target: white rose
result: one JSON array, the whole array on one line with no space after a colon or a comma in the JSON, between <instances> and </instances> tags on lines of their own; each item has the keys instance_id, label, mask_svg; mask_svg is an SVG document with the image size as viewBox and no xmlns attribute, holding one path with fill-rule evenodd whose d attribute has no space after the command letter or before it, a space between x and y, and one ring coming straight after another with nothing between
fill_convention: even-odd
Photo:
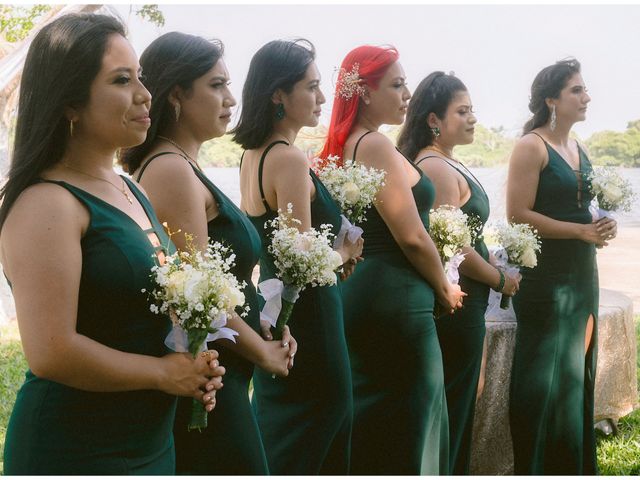
<instances>
[{"instance_id":1,"label":"white rose","mask_svg":"<svg viewBox=\"0 0 640 480\"><path fill-rule=\"evenodd\" d=\"M231 306L236 306L243 305L245 301L245 299L244 295L239 289L235 288L229 288L228 293L227 293L231 303Z\"/></svg>"},{"instance_id":2,"label":"white rose","mask_svg":"<svg viewBox=\"0 0 640 480\"><path fill-rule=\"evenodd\" d=\"M605 197L609 203L617 204L622 199L624 195L621 189L616 185L612 183L608 183L603 186L602 190Z\"/></svg>"},{"instance_id":3,"label":"white rose","mask_svg":"<svg viewBox=\"0 0 640 480\"><path fill-rule=\"evenodd\" d=\"M533 248L529 247L524 250L524 251L520 257L520 261L522 266L532 268L537 265L537 256Z\"/></svg>"},{"instance_id":4,"label":"white rose","mask_svg":"<svg viewBox=\"0 0 640 480\"><path fill-rule=\"evenodd\" d=\"M181 270L177 270L165 278L166 284L166 289L167 297L171 300L177 300L184 294L185 272Z\"/></svg>"},{"instance_id":5,"label":"white rose","mask_svg":"<svg viewBox=\"0 0 640 480\"><path fill-rule=\"evenodd\" d=\"M346 182L343 187L343 192L345 199L348 203L353 205L359 200L361 196L359 187L355 183L351 182Z\"/></svg>"},{"instance_id":6,"label":"white rose","mask_svg":"<svg viewBox=\"0 0 640 480\"><path fill-rule=\"evenodd\" d=\"M187 300L195 303L204 297L208 291L209 281L208 277L202 272L195 270L190 270L185 274L184 291L184 295Z\"/></svg>"},{"instance_id":7,"label":"white rose","mask_svg":"<svg viewBox=\"0 0 640 480\"><path fill-rule=\"evenodd\" d=\"M333 250L332 250L330 255L329 262L330 267L331 271L333 271L342 265L343 263L341 255L337 251Z\"/></svg>"}]
</instances>

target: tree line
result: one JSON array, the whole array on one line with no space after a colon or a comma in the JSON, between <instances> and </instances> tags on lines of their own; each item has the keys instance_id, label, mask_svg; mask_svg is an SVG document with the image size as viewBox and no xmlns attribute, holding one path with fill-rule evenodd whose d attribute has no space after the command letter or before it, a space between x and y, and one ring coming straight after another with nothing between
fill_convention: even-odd
<instances>
[{"instance_id":1,"label":"tree line","mask_svg":"<svg viewBox=\"0 0 640 480\"><path fill-rule=\"evenodd\" d=\"M575 137L585 146L594 165L633 167L640 167L640 119L628 123L626 130L622 132L607 130L594 133L585 140ZM475 139L473 144L456 147L454 154L457 159L472 167L491 167L507 163L511 152L517 139L507 133L503 127L485 127L476 123L475 130ZM203 144L199 157L201 164L208 167L238 167L243 148L232 141L231 135L227 135ZM303 129L296 140L295 144L310 156L320 151L323 145L327 130L324 125L311 129ZM397 137L400 127L393 126L383 132L393 140Z\"/></svg>"}]
</instances>

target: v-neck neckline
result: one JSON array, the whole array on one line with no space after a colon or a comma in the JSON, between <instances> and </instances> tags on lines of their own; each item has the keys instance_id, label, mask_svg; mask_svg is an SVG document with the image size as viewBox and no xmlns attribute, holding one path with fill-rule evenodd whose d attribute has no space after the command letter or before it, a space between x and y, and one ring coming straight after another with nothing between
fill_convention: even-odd
<instances>
[{"instance_id":1,"label":"v-neck neckline","mask_svg":"<svg viewBox=\"0 0 640 480\"><path fill-rule=\"evenodd\" d=\"M550 143L543 139L548 148L550 148L562 161L572 172L577 173L582 173L582 152L579 145L576 143L577 148L578 152L578 169L574 169L572 165L559 153L557 149L553 147Z\"/></svg>"},{"instance_id":2,"label":"v-neck neckline","mask_svg":"<svg viewBox=\"0 0 640 480\"><path fill-rule=\"evenodd\" d=\"M144 228L132 217L121 209L82 188L76 186L63 180L57 181L53 181L66 184L76 189L97 200L128 219L131 223L135 224L140 231L146 234L152 231L157 235L156 228L148 210L140 198L140 194L130 181L123 176L119 175L126 182L129 189L134 195L142 208L148 221L149 221L150 228Z\"/></svg>"}]
</instances>

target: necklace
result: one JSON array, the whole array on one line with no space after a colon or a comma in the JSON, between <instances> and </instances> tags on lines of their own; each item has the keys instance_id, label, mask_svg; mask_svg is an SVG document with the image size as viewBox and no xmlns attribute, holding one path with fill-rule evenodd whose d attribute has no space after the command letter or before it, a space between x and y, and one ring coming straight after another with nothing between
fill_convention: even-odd
<instances>
[{"instance_id":1,"label":"necklace","mask_svg":"<svg viewBox=\"0 0 640 480\"><path fill-rule=\"evenodd\" d=\"M76 168L70 166L65 162L63 162L64 167L68 169L84 175L107 183L111 185L115 188L121 193L122 193L131 205L133 202L125 188L125 184L124 179L120 177L122 184L120 188L114 183L104 178L90 174Z\"/></svg>"},{"instance_id":2,"label":"necklace","mask_svg":"<svg viewBox=\"0 0 640 480\"><path fill-rule=\"evenodd\" d=\"M199 170L202 171L202 169L196 160L189 155L178 143L171 139L167 137L158 134L157 138L161 139L171 144L172 145L182 153L187 159L187 160L196 165Z\"/></svg>"},{"instance_id":3,"label":"necklace","mask_svg":"<svg viewBox=\"0 0 640 480\"><path fill-rule=\"evenodd\" d=\"M459 169L454 165L449 162L449 160L453 161L457 165L463 168L465 172L469 174L474 180L476 184L480 187L486 196L488 196L482 185L472 172L461 162L449 156L441 149L435 145L430 145L428 148L438 153L444 157L443 159L453 168L457 170L461 173Z\"/></svg>"}]
</instances>

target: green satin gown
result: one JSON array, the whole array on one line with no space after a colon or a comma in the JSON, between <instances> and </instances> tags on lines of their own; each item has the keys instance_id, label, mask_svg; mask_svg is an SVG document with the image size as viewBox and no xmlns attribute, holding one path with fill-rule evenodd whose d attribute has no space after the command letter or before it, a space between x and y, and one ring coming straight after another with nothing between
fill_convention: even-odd
<instances>
[{"instance_id":1,"label":"green satin gown","mask_svg":"<svg viewBox=\"0 0 640 480\"><path fill-rule=\"evenodd\" d=\"M25 382L19 391L8 427L4 455L4 474L11 475L171 475L176 471L172 430L177 397L155 390L115 392L88 392L38 377L28 370ZM90 212L90 225L81 241L82 261L76 332L111 348L126 352L160 357L170 352L163 342L171 328L169 317L150 313L147 295L140 290L154 288L150 276L158 250L168 246L171 254L173 247L158 221L149 202L133 183L125 178L130 189L143 207L152 225L152 230L144 231L128 215L97 197L66 182L49 181L69 190ZM147 236L155 232L162 247L153 247Z\"/></svg>"},{"instance_id":2,"label":"green satin gown","mask_svg":"<svg viewBox=\"0 0 640 480\"><path fill-rule=\"evenodd\" d=\"M511 379L510 424L513 438L515 474L593 475L597 473L594 427L594 386L596 363L598 296L598 276L594 245L579 240L543 239L537 267L523 269L519 293L512 299L517 318L516 346ZM588 175L592 170L588 157L579 149L580 169L577 173L546 141L549 162L541 172L533 210L556 220L584 224L593 222L588 208L592 197L588 187ZM585 330L590 314L595 319L591 345L585 355Z\"/></svg>"},{"instance_id":3,"label":"green satin gown","mask_svg":"<svg viewBox=\"0 0 640 480\"><path fill-rule=\"evenodd\" d=\"M450 446L450 474L455 475L465 475L469 473L472 433L477 389L481 366L485 333L485 313L488 303L489 287L460 273L460 287L467 295L464 299L464 306L452 315L445 315L435 320L443 358L445 384L449 418ZM469 185L471 195L465 204L460 207L465 214L478 219L483 227L487 221L490 213L488 196L477 180L447 161L449 165L463 176ZM486 261L489 257L488 249L480 234L473 245L475 251ZM429 157L416 161L417 165L423 160Z\"/></svg>"},{"instance_id":4,"label":"green satin gown","mask_svg":"<svg viewBox=\"0 0 640 480\"><path fill-rule=\"evenodd\" d=\"M182 475L267 475L268 471L264 449L255 416L250 403L249 386L254 370L253 364L234 352L215 342L211 342L207 347L218 351L220 364L227 370L223 378L224 387L216 393L216 405L214 410L208 414L208 428L202 431L187 431L192 402L190 398L179 398L174 427L176 455L176 473ZM218 206L219 214L207 224L208 234L211 242L219 242L228 247L236 254L235 266L231 271L239 280L247 283L244 291L245 299L250 308L249 315L243 318L251 328L259 333L259 310L257 292L251 280L252 271L259 258L261 243L260 236L252 224L233 202L202 172L191 164L196 176L212 194ZM149 159L137 177L139 182L145 169L154 158L167 152L163 152Z\"/></svg>"},{"instance_id":5,"label":"green satin gown","mask_svg":"<svg viewBox=\"0 0 640 480\"><path fill-rule=\"evenodd\" d=\"M351 375L344 331L342 300L338 285L306 288L295 303L288 325L299 346L294 365L287 378L272 378L271 374L256 368L254 375L254 405L266 452L270 473L276 475L312 475L321 474L344 475L348 473L352 414ZM249 217L262 237L262 250L260 258L260 281L276 277L277 272L267 249L270 240L264 223L278 216L270 208L264 197L262 186L262 174L263 166L270 149L280 141L268 146L261 157L258 176L259 187L266 214ZM341 225L340 210L316 175L309 170L316 192L315 198L311 203L311 224L316 229L322 224L332 224L332 233L337 234Z\"/></svg>"},{"instance_id":6,"label":"green satin gown","mask_svg":"<svg viewBox=\"0 0 640 480\"><path fill-rule=\"evenodd\" d=\"M354 414L351 454L351 475L435 475L448 473L448 424L441 351L433 316L434 296L432 288L409 262L376 209L372 206L366 214L367 220L361 226L364 230L364 261L358 264L354 272L342 285L345 313L345 325L353 378ZM435 197L434 184L415 166L421 177L411 190L424 227L429 228L429 212Z\"/></svg>"}]
</instances>

